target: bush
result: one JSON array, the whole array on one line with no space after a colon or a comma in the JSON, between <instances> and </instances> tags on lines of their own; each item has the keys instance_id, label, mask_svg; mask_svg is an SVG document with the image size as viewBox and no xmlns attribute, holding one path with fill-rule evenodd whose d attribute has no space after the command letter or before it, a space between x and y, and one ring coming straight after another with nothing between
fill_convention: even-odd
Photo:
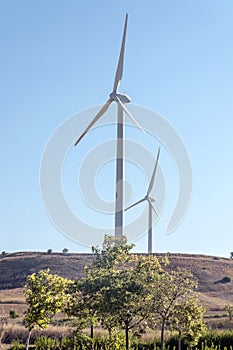
<instances>
[{"instance_id":1,"label":"bush","mask_svg":"<svg viewBox=\"0 0 233 350\"><path fill-rule=\"evenodd\" d=\"M222 279L222 283L229 283L231 280L232 279L228 276L226 276Z\"/></svg>"},{"instance_id":2,"label":"bush","mask_svg":"<svg viewBox=\"0 0 233 350\"><path fill-rule=\"evenodd\" d=\"M48 350L57 349L55 348L59 347L60 343L59 339L55 338L50 338L46 336L40 336L36 338L34 343L35 347L36 350Z\"/></svg>"},{"instance_id":3,"label":"bush","mask_svg":"<svg viewBox=\"0 0 233 350\"><path fill-rule=\"evenodd\" d=\"M16 310L12 309L9 311L9 318L14 319L19 317L19 315Z\"/></svg>"},{"instance_id":4,"label":"bush","mask_svg":"<svg viewBox=\"0 0 233 350\"><path fill-rule=\"evenodd\" d=\"M11 343L11 347L10 350L21 350L25 349L25 345L21 344L20 343L18 339L15 339L17 340L13 340Z\"/></svg>"},{"instance_id":5,"label":"bush","mask_svg":"<svg viewBox=\"0 0 233 350\"><path fill-rule=\"evenodd\" d=\"M217 347L218 349L219 350L232 350L233 338L233 332L231 331L226 331L220 334L215 331L211 331L213 332L209 332L204 336L199 339L199 342L197 347L198 349L202 349L204 343L205 348L206 347L213 348Z\"/></svg>"},{"instance_id":6,"label":"bush","mask_svg":"<svg viewBox=\"0 0 233 350\"><path fill-rule=\"evenodd\" d=\"M88 336L84 334L77 332L73 332L68 336L62 339L62 344L61 342L62 348L64 350L69 350L78 349L83 350L81 349L92 350L93 348L93 340Z\"/></svg>"},{"instance_id":7,"label":"bush","mask_svg":"<svg viewBox=\"0 0 233 350\"><path fill-rule=\"evenodd\" d=\"M67 336L60 338L58 336L50 337L43 335L37 336L33 344L30 348L36 350L94 350L123 350L125 347L124 333L114 332L113 331L111 341L108 337L100 335L96 336L92 339L86 335L76 331ZM233 350L232 343L233 345L233 331L228 331L221 333L214 331L212 331L201 337L197 346L192 348L194 350ZM160 350L160 340L156 339L155 341L143 339L140 340L130 337L130 350ZM166 346L164 350L178 350L178 341L177 336L171 336L166 342ZM12 345L11 350L21 350L25 349L25 346L21 344L17 339L10 344ZM182 341L182 350L188 350L190 346Z\"/></svg>"}]
</instances>

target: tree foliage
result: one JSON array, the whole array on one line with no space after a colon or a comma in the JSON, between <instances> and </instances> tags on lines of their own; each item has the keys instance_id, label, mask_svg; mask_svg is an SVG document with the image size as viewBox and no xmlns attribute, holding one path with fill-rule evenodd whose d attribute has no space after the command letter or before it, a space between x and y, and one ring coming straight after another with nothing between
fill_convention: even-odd
<instances>
[{"instance_id":1,"label":"tree foliage","mask_svg":"<svg viewBox=\"0 0 233 350\"><path fill-rule=\"evenodd\" d=\"M186 296L182 298L175 303L173 316L171 322L171 329L178 332L178 349L181 350L181 341L182 337L191 347L197 345L199 339L202 334L206 331L206 327L203 322L203 318L205 309L196 296Z\"/></svg>"},{"instance_id":2,"label":"tree foliage","mask_svg":"<svg viewBox=\"0 0 233 350\"><path fill-rule=\"evenodd\" d=\"M34 273L28 277L27 282L25 288L25 295L28 308L25 314L24 321L25 327L29 329L29 336L27 342L27 348L28 346L29 340L32 329L36 328L39 329L45 329L49 324L53 315L63 310L65 302L67 297L65 291L68 281L60 276L49 273L49 269L45 270L41 270L38 274Z\"/></svg>"},{"instance_id":3,"label":"tree foliage","mask_svg":"<svg viewBox=\"0 0 233 350\"><path fill-rule=\"evenodd\" d=\"M224 308L224 312L225 310L228 314L229 320L232 321L233 317L233 305L231 304L227 304Z\"/></svg>"},{"instance_id":4,"label":"tree foliage","mask_svg":"<svg viewBox=\"0 0 233 350\"><path fill-rule=\"evenodd\" d=\"M130 252L134 245L129 245L124 237L117 238L113 237L105 236L105 238L102 249L93 247L94 257L93 263L91 267L86 268L86 276L75 284L76 289L74 292L78 295L81 291L83 305L77 297L77 302L73 304L73 314L77 314L77 310L83 307L83 311L87 307L89 314L89 318L97 318L104 327L108 329L110 337L115 326L116 327L125 329L126 347L127 350L129 346L129 331L143 325L146 326L147 313L146 302L148 298L148 293L146 292L145 285L151 282L157 274L161 273L162 269L161 265L156 257L145 257L140 260L136 256Z\"/></svg>"},{"instance_id":5,"label":"tree foliage","mask_svg":"<svg viewBox=\"0 0 233 350\"><path fill-rule=\"evenodd\" d=\"M145 286L146 292L148 296L147 303L147 311L151 318L151 320L155 325L160 326L161 332L161 348L164 349L164 335L165 327L170 324L173 318L176 313L176 307L181 300L186 300L186 298L191 296L197 286L197 280L193 276L191 272L185 269L179 269L170 272L160 269L159 273L151 275L151 280Z\"/></svg>"},{"instance_id":6,"label":"tree foliage","mask_svg":"<svg viewBox=\"0 0 233 350\"><path fill-rule=\"evenodd\" d=\"M30 331L34 328L42 329L47 327L53 315L59 311L63 311L77 320L76 325L79 329L90 326L92 339L95 324L100 324L109 331L109 344L113 344L114 336L119 329L125 329L125 348L129 349L130 331L139 334L145 327L160 328L161 332L161 348L164 348L164 333L166 326L179 334L179 346L181 342L181 338L185 339L191 344L195 344L200 335L204 331L203 320L204 309L198 300L195 290L197 286L197 282L190 271L184 269L168 270L166 267L169 262L167 258L158 258L153 255L140 256L131 253L133 245L127 243L125 237L114 238L106 235L102 248L97 247L93 248L93 262L91 266L85 268L85 276L75 281L69 281L56 275L49 274L49 269L29 276L25 290L26 300L28 304L28 309L25 316L25 325Z\"/></svg>"}]
</instances>

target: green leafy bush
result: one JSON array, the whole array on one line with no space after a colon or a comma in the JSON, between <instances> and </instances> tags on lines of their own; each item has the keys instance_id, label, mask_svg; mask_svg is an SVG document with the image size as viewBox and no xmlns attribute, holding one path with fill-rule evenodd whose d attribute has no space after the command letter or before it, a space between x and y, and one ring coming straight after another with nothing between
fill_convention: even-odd
<instances>
[{"instance_id":1,"label":"green leafy bush","mask_svg":"<svg viewBox=\"0 0 233 350\"><path fill-rule=\"evenodd\" d=\"M35 347L36 350L52 350L57 348L58 346L59 348L60 343L59 339L54 338L50 338L46 336L40 336L36 338L34 343Z\"/></svg>"},{"instance_id":2,"label":"green leafy bush","mask_svg":"<svg viewBox=\"0 0 233 350\"><path fill-rule=\"evenodd\" d=\"M19 315L16 310L12 309L9 311L9 317L12 319L14 319L19 317Z\"/></svg>"}]
</instances>

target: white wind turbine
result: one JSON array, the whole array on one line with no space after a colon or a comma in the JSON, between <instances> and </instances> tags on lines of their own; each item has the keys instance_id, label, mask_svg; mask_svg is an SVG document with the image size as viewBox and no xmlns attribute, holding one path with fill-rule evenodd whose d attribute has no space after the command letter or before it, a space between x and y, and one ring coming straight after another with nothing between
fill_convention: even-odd
<instances>
[{"instance_id":1,"label":"white wind turbine","mask_svg":"<svg viewBox=\"0 0 233 350\"><path fill-rule=\"evenodd\" d=\"M148 254L151 254L152 252L152 209L156 214L160 219L161 219L159 215L154 207L152 203L156 200L152 197L150 195L153 188L156 173L159 157L160 153L160 149L159 147L158 151L154 169L152 175L147 192L145 197L136 202L125 209L125 211L145 201L149 202L148 203Z\"/></svg>"},{"instance_id":2,"label":"white wind turbine","mask_svg":"<svg viewBox=\"0 0 233 350\"><path fill-rule=\"evenodd\" d=\"M117 143L116 166L116 192L115 199L116 197L115 212L115 236L123 236L123 212L124 189L123 184L124 164L123 160L124 156L124 111L138 127L143 131L144 131L140 125L135 119L125 106L124 104L131 102L131 99L127 95L118 93L118 88L123 75L124 52L128 18L128 14L126 14L122 42L119 59L117 67L113 89L109 96L109 98L91 122L86 128L77 141L76 140L75 147L85 135L91 128L103 115L108 109L110 105L113 101L117 102L118 106L117 131Z\"/></svg>"}]
</instances>

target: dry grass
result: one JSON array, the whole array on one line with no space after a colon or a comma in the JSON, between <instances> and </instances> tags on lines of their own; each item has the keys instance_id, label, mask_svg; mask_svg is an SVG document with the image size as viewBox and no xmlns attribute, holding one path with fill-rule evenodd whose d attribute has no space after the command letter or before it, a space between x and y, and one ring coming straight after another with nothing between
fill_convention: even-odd
<instances>
[{"instance_id":1,"label":"dry grass","mask_svg":"<svg viewBox=\"0 0 233 350\"><path fill-rule=\"evenodd\" d=\"M23 303L25 302L25 298L23 292L24 289L22 288L13 288L15 289L5 290L0 290L0 301L3 302L9 302L13 301L19 303Z\"/></svg>"},{"instance_id":2,"label":"dry grass","mask_svg":"<svg viewBox=\"0 0 233 350\"><path fill-rule=\"evenodd\" d=\"M23 315L27 308L27 306L25 302L25 298L23 292L23 288L15 288L17 289L4 290L0 290L0 315L1 317L8 316L11 309L12 310L16 310L20 317L23 317Z\"/></svg>"},{"instance_id":3,"label":"dry grass","mask_svg":"<svg viewBox=\"0 0 233 350\"><path fill-rule=\"evenodd\" d=\"M23 326L19 324L13 322L8 324L4 327L4 333L3 337L2 342L6 344L10 344L12 340L16 339L20 339L21 343L26 343L26 341L28 334L28 330ZM69 327L61 326L54 326L50 325L47 329L41 331L37 330L32 331L31 340L32 344L34 340L38 335L45 335L52 338L58 338L60 339L66 336L70 333L70 329Z\"/></svg>"}]
</instances>

